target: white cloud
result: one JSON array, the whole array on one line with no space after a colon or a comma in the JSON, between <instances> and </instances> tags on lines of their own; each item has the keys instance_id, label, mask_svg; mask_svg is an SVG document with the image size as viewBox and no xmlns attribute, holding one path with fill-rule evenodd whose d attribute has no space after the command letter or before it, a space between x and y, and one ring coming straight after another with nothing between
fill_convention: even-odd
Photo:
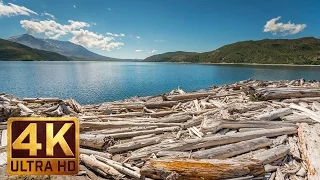
<instances>
[{"instance_id":1,"label":"white cloud","mask_svg":"<svg viewBox=\"0 0 320 180\"><path fill-rule=\"evenodd\" d=\"M134 51L138 53L143 52L143 50L136 50Z\"/></svg>"},{"instance_id":2,"label":"white cloud","mask_svg":"<svg viewBox=\"0 0 320 180\"><path fill-rule=\"evenodd\" d=\"M74 35L70 41L77 44L90 48L101 48L102 50L111 51L109 50L116 48L118 49L125 44L121 43L123 42L110 42L115 39L112 37L107 37L103 35L94 33L87 30L80 29L80 30L70 32Z\"/></svg>"},{"instance_id":3,"label":"white cloud","mask_svg":"<svg viewBox=\"0 0 320 180\"><path fill-rule=\"evenodd\" d=\"M157 53L157 50L153 50L148 52L149 54L152 53Z\"/></svg>"},{"instance_id":4,"label":"white cloud","mask_svg":"<svg viewBox=\"0 0 320 180\"><path fill-rule=\"evenodd\" d=\"M111 11L111 8L107 8L108 11Z\"/></svg>"},{"instance_id":5,"label":"white cloud","mask_svg":"<svg viewBox=\"0 0 320 180\"><path fill-rule=\"evenodd\" d=\"M58 23L53 20L36 21L30 20L24 20L20 21L20 23L24 29L25 29L30 33L43 33L48 37L52 39L56 39L63 35L65 35L75 30L77 30L86 27L90 27L89 23L70 20L68 22L70 23L67 25L63 25Z\"/></svg>"},{"instance_id":6,"label":"white cloud","mask_svg":"<svg viewBox=\"0 0 320 180\"><path fill-rule=\"evenodd\" d=\"M53 19L55 19L54 15L51 14L44 11L41 15L44 16L48 16L52 18Z\"/></svg>"},{"instance_id":7,"label":"white cloud","mask_svg":"<svg viewBox=\"0 0 320 180\"><path fill-rule=\"evenodd\" d=\"M136 36L137 39L140 39L140 36Z\"/></svg>"},{"instance_id":8,"label":"white cloud","mask_svg":"<svg viewBox=\"0 0 320 180\"><path fill-rule=\"evenodd\" d=\"M73 5L74 8L76 8L76 5Z\"/></svg>"},{"instance_id":9,"label":"white cloud","mask_svg":"<svg viewBox=\"0 0 320 180\"><path fill-rule=\"evenodd\" d=\"M126 36L124 35L126 34L119 33L121 34L116 34L108 32L107 31L106 35L117 37L121 36L122 37Z\"/></svg>"},{"instance_id":10,"label":"white cloud","mask_svg":"<svg viewBox=\"0 0 320 180\"><path fill-rule=\"evenodd\" d=\"M107 51L114 49L119 49L125 44L121 42L115 42L114 36L107 36L100 34L95 33L88 30L84 30L85 27L90 27L89 23L84 22L69 20L69 24L63 25L52 20L39 21L29 20L23 20L19 23L30 33L44 33L48 37L52 39L57 39L62 36L68 34L74 35L70 40L70 41L76 44L78 44L88 48L98 48Z\"/></svg>"},{"instance_id":11,"label":"white cloud","mask_svg":"<svg viewBox=\"0 0 320 180\"><path fill-rule=\"evenodd\" d=\"M296 34L304 30L307 26L306 24L296 24L289 22L285 24L283 23L276 23L281 17L280 15L279 17L271 19L272 20L267 21L266 25L264 27L264 32L270 32L274 35L276 35L278 33L282 33L282 35L291 35Z\"/></svg>"},{"instance_id":12,"label":"white cloud","mask_svg":"<svg viewBox=\"0 0 320 180\"><path fill-rule=\"evenodd\" d=\"M11 3L8 3L8 5L5 4L0 0L0 17L3 16L9 16L7 17L14 16L23 15L30 16L32 14L38 15L37 13L23 6L19 6Z\"/></svg>"}]
</instances>

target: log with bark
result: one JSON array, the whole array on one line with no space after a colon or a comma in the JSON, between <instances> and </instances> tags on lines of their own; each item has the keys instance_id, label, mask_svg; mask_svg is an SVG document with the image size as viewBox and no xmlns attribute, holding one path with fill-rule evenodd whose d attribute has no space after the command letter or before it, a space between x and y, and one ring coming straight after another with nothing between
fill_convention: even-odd
<instances>
[{"instance_id":1,"label":"log with bark","mask_svg":"<svg viewBox=\"0 0 320 180\"><path fill-rule=\"evenodd\" d=\"M246 175L259 176L264 175L264 167L259 161L255 160L234 160L230 159L224 160L208 160L204 159L200 160L182 159L151 159L142 167L141 171L141 175L155 179L166 179L173 173L177 173L177 179L185 180L198 179L222 179L246 176Z\"/></svg>"}]
</instances>

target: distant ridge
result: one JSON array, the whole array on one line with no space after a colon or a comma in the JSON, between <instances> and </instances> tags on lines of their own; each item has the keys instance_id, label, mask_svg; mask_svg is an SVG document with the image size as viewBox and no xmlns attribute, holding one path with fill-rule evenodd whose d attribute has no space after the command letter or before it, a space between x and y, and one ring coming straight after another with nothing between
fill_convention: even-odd
<instances>
[{"instance_id":1,"label":"distant ridge","mask_svg":"<svg viewBox=\"0 0 320 180\"><path fill-rule=\"evenodd\" d=\"M161 62L182 62L205 63L249 63L272 64L301 64L320 65L320 39L312 37L303 37L305 38L293 39L266 39L255 41L246 41L238 42L220 47L216 50L208 52L201 53L185 52L180 51L176 52L172 52L154 55L144 59L144 61Z\"/></svg>"},{"instance_id":2,"label":"distant ridge","mask_svg":"<svg viewBox=\"0 0 320 180\"><path fill-rule=\"evenodd\" d=\"M71 58L75 60L120 60L118 59L99 55L88 50L82 46L73 43L68 41L62 41L50 39L45 39L37 38L31 35L27 34L21 34L23 35L14 36L7 39L7 40L25 45L32 48L42 50L55 52L60 54Z\"/></svg>"},{"instance_id":3,"label":"distant ridge","mask_svg":"<svg viewBox=\"0 0 320 180\"><path fill-rule=\"evenodd\" d=\"M34 49L24 45L6 40L2 39L0 39L0 60L3 61L27 61L25 60L32 61L68 61L72 60L72 59L57 53L42 50Z\"/></svg>"}]
</instances>

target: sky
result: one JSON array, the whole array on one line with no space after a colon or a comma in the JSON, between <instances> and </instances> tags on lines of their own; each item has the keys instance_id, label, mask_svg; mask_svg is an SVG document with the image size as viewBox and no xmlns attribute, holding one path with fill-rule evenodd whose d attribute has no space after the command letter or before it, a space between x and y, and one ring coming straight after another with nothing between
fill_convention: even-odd
<instances>
[{"instance_id":1,"label":"sky","mask_svg":"<svg viewBox=\"0 0 320 180\"><path fill-rule=\"evenodd\" d=\"M281 38L297 38L309 36L320 38L320 0L314 0L194 0L65 0L0 0L0 38L7 38L21 34L28 33L36 37L55 39L79 44L94 52L105 56L119 58L142 59L152 55L166 52L179 51L202 52L212 51L224 45L240 41Z\"/></svg>"}]
</instances>

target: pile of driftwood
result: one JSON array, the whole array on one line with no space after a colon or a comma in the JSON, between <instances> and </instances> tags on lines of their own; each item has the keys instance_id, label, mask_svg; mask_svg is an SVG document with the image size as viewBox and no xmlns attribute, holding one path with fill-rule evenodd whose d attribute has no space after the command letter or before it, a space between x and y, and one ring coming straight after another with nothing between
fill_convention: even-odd
<instances>
[{"instance_id":1,"label":"pile of driftwood","mask_svg":"<svg viewBox=\"0 0 320 180\"><path fill-rule=\"evenodd\" d=\"M81 166L79 176L86 176L92 179L166 179L170 180L179 179L279 179L320 179L320 109L320 81L307 81L303 79L292 81L262 81L248 80L190 93L185 92L179 88L161 96L143 97L136 97L122 101L104 103L95 105L80 105L74 100L61 100L57 98L30 98L20 100L5 94L0 95L0 117L2 122L0 129L2 133L0 152L0 165L4 165L5 150L1 150L5 145L6 132L6 119L13 116L77 116L80 121L80 152Z\"/></svg>"}]
</instances>

